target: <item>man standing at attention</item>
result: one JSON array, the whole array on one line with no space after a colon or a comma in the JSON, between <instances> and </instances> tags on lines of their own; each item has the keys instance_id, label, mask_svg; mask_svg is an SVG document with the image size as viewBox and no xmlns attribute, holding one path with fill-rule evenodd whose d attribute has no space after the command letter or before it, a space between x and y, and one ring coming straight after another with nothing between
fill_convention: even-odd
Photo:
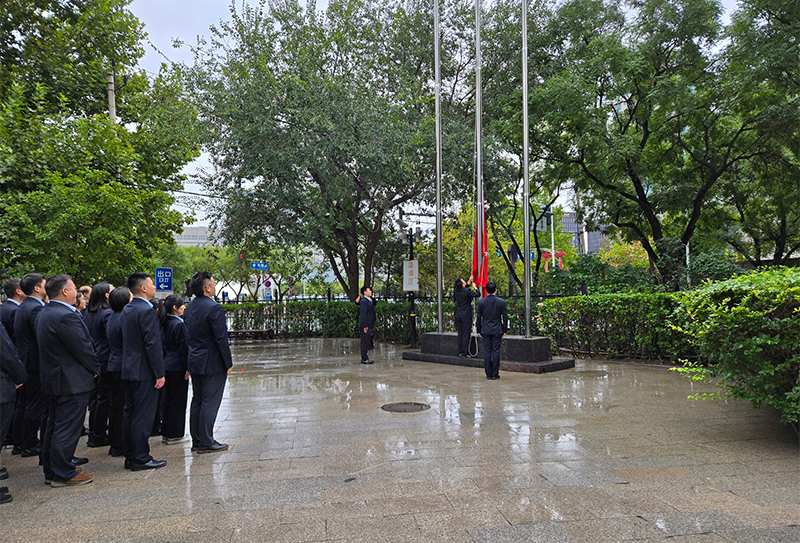
<instances>
[{"instance_id":1,"label":"man standing at attention","mask_svg":"<svg viewBox=\"0 0 800 543\"><path fill-rule=\"evenodd\" d=\"M373 349L372 333L375 323L375 305L372 299L372 292L371 288L367 286L363 286L360 291L361 294L356 301L359 306L359 326L360 336L361 364L374 364L374 361L368 358L368 350Z\"/></svg>"},{"instance_id":2,"label":"man standing at attention","mask_svg":"<svg viewBox=\"0 0 800 543\"><path fill-rule=\"evenodd\" d=\"M23 386L18 389L16 408L13 421L14 450L20 452L24 457L41 455L40 428L43 432L47 416L46 396L41 392L39 351L36 332L36 319L40 311L44 308L47 297L45 288L46 284L44 276L34 273L28 273L21 279L20 287L26 296L15 315L15 343L19 358L24 365L29 377Z\"/></svg>"},{"instance_id":3,"label":"man standing at attention","mask_svg":"<svg viewBox=\"0 0 800 543\"><path fill-rule=\"evenodd\" d=\"M94 387L94 380L99 371L99 364L88 330L74 306L78 291L69 275L59 274L46 281L46 293L50 301L39 313L36 319L36 335L39 353L41 388L48 399L48 414L43 441L42 462L45 478L53 487L75 486L92 482L93 476L81 472L74 462L74 454L81 434L90 395Z\"/></svg>"},{"instance_id":4,"label":"man standing at attention","mask_svg":"<svg viewBox=\"0 0 800 543\"><path fill-rule=\"evenodd\" d=\"M155 296L155 284L147 273L135 272L128 276L127 285L134 298L121 311L120 320L123 340L121 376L125 398L122 427L122 436L126 469L137 471L160 468L166 465L165 460L154 460L150 453L149 438L155 417L158 400L158 389L164 386L165 376L160 324L155 310L149 300Z\"/></svg>"},{"instance_id":5,"label":"man standing at attention","mask_svg":"<svg viewBox=\"0 0 800 543\"><path fill-rule=\"evenodd\" d=\"M496 284L490 280L486 285L487 296L478 302L476 322L476 328L483 341L484 360L486 377L490 380L499 380L500 352L502 337L506 334L508 327L508 318L506 305L504 300L496 296Z\"/></svg>"},{"instance_id":6,"label":"man standing at attention","mask_svg":"<svg viewBox=\"0 0 800 543\"><path fill-rule=\"evenodd\" d=\"M458 355L462 358L474 358L469 353L469 344L473 319L472 304L472 299L481 295L478 292L469 288L468 285L473 285L473 279L471 275L467 284L462 278L455 281L454 298L456 306L455 313L455 318L458 337Z\"/></svg>"},{"instance_id":7,"label":"man standing at attention","mask_svg":"<svg viewBox=\"0 0 800 543\"><path fill-rule=\"evenodd\" d=\"M217 442L213 437L213 429L221 402L227 377L232 370L232 357L228 341L227 320L224 310L214 299L216 292L215 282L210 271L197 272L192 278L190 288L195 297L186 307L184 318L188 331L189 351L187 369L192 381L192 397L190 411L190 433L192 441L192 451L199 453L212 453L228 450L227 444Z\"/></svg>"}]
</instances>

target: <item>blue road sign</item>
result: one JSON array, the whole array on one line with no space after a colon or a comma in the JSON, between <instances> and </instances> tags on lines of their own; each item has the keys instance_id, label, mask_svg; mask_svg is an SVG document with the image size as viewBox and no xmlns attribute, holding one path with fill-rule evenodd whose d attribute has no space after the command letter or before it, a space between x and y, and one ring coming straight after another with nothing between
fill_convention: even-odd
<instances>
[{"instance_id":1,"label":"blue road sign","mask_svg":"<svg viewBox=\"0 0 800 543\"><path fill-rule=\"evenodd\" d=\"M155 268L155 282L156 290L161 292L173 290L173 268Z\"/></svg>"},{"instance_id":2,"label":"blue road sign","mask_svg":"<svg viewBox=\"0 0 800 543\"><path fill-rule=\"evenodd\" d=\"M251 269L256 270L263 270L268 271L269 267L267 263L257 262L251 262L250 267Z\"/></svg>"}]
</instances>

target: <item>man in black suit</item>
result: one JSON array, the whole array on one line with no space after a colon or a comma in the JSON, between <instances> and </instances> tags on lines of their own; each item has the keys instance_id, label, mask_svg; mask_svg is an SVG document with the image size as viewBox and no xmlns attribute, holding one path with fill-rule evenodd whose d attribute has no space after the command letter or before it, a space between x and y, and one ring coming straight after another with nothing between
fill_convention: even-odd
<instances>
[{"instance_id":1,"label":"man in black suit","mask_svg":"<svg viewBox=\"0 0 800 543\"><path fill-rule=\"evenodd\" d=\"M77 290L70 276L62 274L51 277L46 284L46 292L51 301L39 312L36 321L36 334L39 351L41 384L43 393L48 396L48 416L44 434L42 460L46 482L50 482L53 487L74 486L88 483L93 480L93 476L80 472L73 460L77 444L81 434L90 395L94 387L94 379L99 371L99 364L86 325L74 306Z\"/></svg>"},{"instance_id":2,"label":"man in black suit","mask_svg":"<svg viewBox=\"0 0 800 543\"><path fill-rule=\"evenodd\" d=\"M0 326L0 436L5 436L8 432L12 419L16 395L15 392L28 377L25 367L19 359L16 349L4 326ZM8 487L1 487L0 492L0 504L11 502L13 498L8 492ZM0 480L8 478L9 474L5 467L0 467Z\"/></svg>"},{"instance_id":3,"label":"man in black suit","mask_svg":"<svg viewBox=\"0 0 800 543\"><path fill-rule=\"evenodd\" d=\"M191 283L191 290L196 297L187 305L184 317L188 332L189 351L187 369L191 376L193 393L190 410L190 433L192 441L192 451L199 453L212 453L229 449L227 444L217 442L213 437L213 429L221 402L227 377L232 370L232 357L228 341L227 322L224 310L214 299L216 292L215 282L210 272L204 271L194 274Z\"/></svg>"},{"instance_id":4,"label":"man in black suit","mask_svg":"<svg viewBox=\"0 0 800 543\"><path fill-rule=\"evenodd\" d=\"M0 326L4 327L13 343L15 341L14 324L14 316L25 295L19 287L20 282L19 278L11 277L3 284L3 290L7 298L0 308ZM0 447L6 442L12 443L13 439L11 435L2 434L0 437ZM14 409L10 410L13 414Z\"/></svg>"},{"instance_id":5,"label":"man in black suit","mask_svg":"<svg viewBox=\"0 0 800 543\"><path fill-rule=\"evenodd\" d=\"M20 287L20 278L9 278L3 285L4 292L7 298L0 308L0 322L5 328L12 342L15 341L14 322L15 314L25 297L23 292Z\"/></svg>"},{"instance_id":6,"label":"man in black suit","mask_svg":"<svg viewBox=\"0 0 800 543\"><path fill-rule=\"evenodd\" d=\"M505 301L496 296L496 284L490 280L486 285L487 296L478 302L476 321L476 329L483 340L484 360L486 376L490 380L499 379L500 354L501 342L508 329L508 316Z\"/></svg>"},{"instance_id":7,"label":"man in black suit","mask_svg":"<svg viewBox=\"0 0 800 543\"><path fill-rule=\"evenodd\" d=\"M375 305L372 299L372 291L370 287L366 286L362 286L360 295L356 302L359 304L359 320L361 359L361 364L372 364L375 362L368 358L368 350L373 349L372 333L375 323Z\"/></svg>"},{"instance_id":8,"label":"man in black suit","mask_svg":"<svg viewBox=\"0 0 800 543\"><path fill-rule=\"evenodd\" d=\"M458 337L458 353L460 358L474 358L469 353L469 344L473 320L472 303L472 299L481 296L478 292L467 287L473 284L471 275L468 284L462 279L457 279L455 283L454 296L456 306L455 313L455 318Z\"/></svg>"},{"instance_id":9,"label":"man in black suit","mask_svg":"<svg viewBox=\"0 0 800 543\"><path fill-rule=\"evenodd\" d=\"M15 315L15 343L20 360L25 366L29 378L22 387L18 389L16 407L13 424L14 452L19 452L24 457L41 455L40 428L43 432L47 417L47 397L41 392L40 375L40 361L36 330L36 318L45 305L47 299L45 278L41 274L31 273L25 275L20 282L21 289L26 296Z\"/></svg>"},{"instance_id":10,"label":"man in black suit","mask_svg":"<svg viewBox=\"0 0 800 543\"><path fill-rule=\"evenodd\" d=\"M134 471L160 468L166 465L166 461L156 460L150 455L149 438L155 417L158 400L158 390L165 384L165 376L160 324L155 310L149 300L155 296L155 286L151 277L145 272L134 272L127 278L127 287L133 295L132 301L124 307L120 316L123 340L121 376L125 397L122 427L123 448L125 456L125 468Z\"/></svg>"}]
</instances>

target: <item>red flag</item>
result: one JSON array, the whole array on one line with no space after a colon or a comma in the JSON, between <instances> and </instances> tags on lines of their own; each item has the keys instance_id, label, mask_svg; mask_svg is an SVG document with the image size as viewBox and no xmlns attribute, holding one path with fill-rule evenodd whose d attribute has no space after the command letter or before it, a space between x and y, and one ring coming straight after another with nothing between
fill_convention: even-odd
<instances>
[{"instance_id":1,"label":"red flag","mask_svg":"<svg viewBox=\"0 0 800 543\"><path fill-rule=\"evenodd\" d=\"M485 218L484 210L478 210L478 219L475 230L473 245L473 253L472 274L474 283L479 285L484 288L488 280L488 246ZM478 230L480 228L482 233L481 246L480 254L478 250ZM482 256L480 270L478 270L479 254ZM485 289L483 293L485 297ZM480 205L483 206L483 201Z\"/></svg>"}]
</instances>

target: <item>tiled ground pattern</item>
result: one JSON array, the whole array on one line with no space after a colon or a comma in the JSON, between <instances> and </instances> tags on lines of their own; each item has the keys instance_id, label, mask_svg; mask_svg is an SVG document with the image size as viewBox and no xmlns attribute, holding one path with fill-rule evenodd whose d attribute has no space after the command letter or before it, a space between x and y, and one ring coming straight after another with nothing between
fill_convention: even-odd
<instances>
[{"instance_id":1,"label":"tiled ground pattern","mask_svg":"<svg viewBox=\"0 0 800 543\"><path fill-rule=\"evenodd\" d=\"M159 471L129 472L104 449L88 449L82 437L77 453L90 459L85 471L95 475L95 482L75 489L47 487L34 458L13 457L4 449L0 462L9 468L13 503L0 506L0 541L5 542L311 542L533 542L594 543L627 541L685 543L800 543L800 451L797 434L770 409L755 410L745 402L699 402L686 399L698 386L661 367L582 361L572 370L540 375L502 372L500 381L487 381L480 369L402 361L400 347L378 344L374 366L360 365L356 341L314 339L247 343L234 346L235 364L217 422L216 438L231 445L226 454L192 455L189 444L167 446L152 438L152 453L169 464ZM382 404L401 401L428 402L432 409L418 413L396 414L380 410Z\"/></svg>"}]
</instances>

